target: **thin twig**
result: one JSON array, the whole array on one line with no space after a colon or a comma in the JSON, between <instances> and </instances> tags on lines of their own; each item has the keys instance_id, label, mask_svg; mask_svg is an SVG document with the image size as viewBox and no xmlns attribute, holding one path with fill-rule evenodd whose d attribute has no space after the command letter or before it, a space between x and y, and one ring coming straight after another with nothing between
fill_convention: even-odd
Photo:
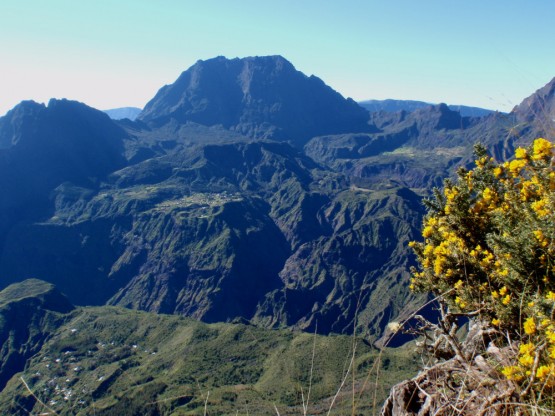
<instances>
[{"instance_id":1,"label":"thin twig","mask_svg":"<svg viewBox=\"0 0 555 416\"><path fill-rule=\"evenodd\" d=\"M309 381L309 386L307 394L306 403L305 405L304 396L303 394L303 415L306 416L307 414L310 397L312 383L313 375L314 363L315 355L316 341L317 325L317 321L316 323L315 330L313 340L313 344L311 362Z\"/></svg>"},{"instance_id":2,"label":"thin twig","mask_svg":"<svg viewBox=\"0 0 555 416\"><path fill-rule=\"evenodd\" d=\"M204 405L204 416L208 415L207 414L207 405L209 397L210 391L207 391L207 393Z\"/></svg>"},{"instance_id":3,"label":"thin twig","mask_svg":"<svg viewBox=\"0 0 555 416\"><path fill-rule=\"evenodd\" d=\"M333 398L328 411L327 416L329 416L336 400L346 381L353 366L355 357L355 352L353 349L353 353L346 373L338 389Z\"/></svg>"}]
</instances>

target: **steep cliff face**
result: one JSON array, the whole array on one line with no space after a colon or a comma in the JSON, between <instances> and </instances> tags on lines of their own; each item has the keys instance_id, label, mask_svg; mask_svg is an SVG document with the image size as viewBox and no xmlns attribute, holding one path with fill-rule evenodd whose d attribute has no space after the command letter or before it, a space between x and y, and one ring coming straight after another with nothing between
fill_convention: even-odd
<instances>
[{"instance_id":1,"label":"steep cliff face","mask_svg":"<svg viewBox=\"0 0 555 416\"><path fill-rule=\"evenodd\" d=\"M555 118L555 77L547 84L525 99L517 106L513 109L512 114L514 114L519 122L535 123L541 124L550 123L544 126L546 128L553 125L553 118Z\"/></svg>"},{"instance_id":2,"label":"steep cliff face","mask_svg":"<svg viewBox=\"0 0 555 416\"><path fill-rule=\"evenodd\" d=\"M346 132L369 131L368 113L351 99L345 99L315 76L308 77L295 69L291 63L279 56L228 59L221 57L198 62L182 74L174 84L163 87L145 107L138 119L151 125L162 125L174 119L181 123L193 122L205 125L220 125L253 138L269 138L302 144L312 137L319 135Z\"/></svg>"},{"instance_id":3,"label":"steep cliff face","mask_svg":"<svg viewBox=\"0 0 555 416\"><path fill-rule=\"evenodd\" d=\"M377 335L390 318L400 312L408 293L408 265L406 243L415 236L421 213L418 196L409 190L374 191L350 186L346 178L320 168L311 160L287 144L257 142L199 146L193 151L175 153L115 171L99 191L68 184L58 187L52 194L55 211L47 221L16 226L6 237L6 248L0 256L0 267L6 274L5 282L35 276L55 282L76 304L111 304L164 313L176 313L212 322L245 318L269 326L290 326L313 330L317 320L319 332L349 332L358 313L358 326L362 332ZM30 254L36 261L21 261Z\"/></svg>"},{"instance_id":4,"label":"steep cliff face","mask_svg":"<svg viewBox=\"0 0 555 416\"><path fill-rule=\"evenodd\" d=\"M23 370L26 361L39 351L44 343L67 317L66 314L74 308L67 299L50 284L35 279L31 279L8 287L0 292L0 391L4 388L8 380L16 373Z\"/></svg>"},{"instance_id":5,"label":"steep cliff face","mask_svg":"<svg viewBox=\"0 0 555 416\"><path fill-rule=\"evenodd\" d=\"M2 239L12 225L24 220L45 218L51 210L48 200L50 192L57 186L66 181L85 186L94 187L111 172L124 166L125 161L122 155L125 132L117 126L103 113L79 103L65 100L50 100L48 107L29 101L20 104L0 119L0 188L3 192L0 201L0 249L2 245Z\"/></svg>"},{"instance_id":6,"label":"steep cliff face","mask_svg":"<svg viewBox=\"0 0 555 416\"><path fill-rule=\"evenodd\" d=\"M417 237L420 215L419 197L407 189L377 192L354 188L340 193L321 209L322 220L329 228L329 233L321 235L300 245L288 259L280 273L285 287L269 294L257 315L259 321L290 325L312 331L316 329L323 332L348 332L350 328L357 327L370 334L379 334L392 317L398 315L404 306L410 303L411 296L408 289L408 267L412 262L406 246L409 240Z\"/></svg>"}]
</instances>

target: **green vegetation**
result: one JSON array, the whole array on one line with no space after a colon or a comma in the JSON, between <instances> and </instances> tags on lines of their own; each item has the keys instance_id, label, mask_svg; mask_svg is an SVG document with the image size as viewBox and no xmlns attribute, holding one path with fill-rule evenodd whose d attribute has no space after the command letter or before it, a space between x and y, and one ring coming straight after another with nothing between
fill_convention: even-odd
<instances>
[{"instance_id":1,"label":"green vegetation","mask_svg":"<svg viewBox=\"0 0 555 416\"><path fill-rule=\"evenodd\" d=\"M428 202L429 212L424 222L423 243L412 243L422 269L413 271L412 287L417 290L430 291L444 299L451 309L480 320L485 326L497 329L497 343L511 347L506 362L497 362L497 369L509 380L523 402L541 407L553 408L555 388L555 210L555 174L553 144L540 137L529 148L516 148L515 157L511 162L499 163L487 155L483 147L477 145L476 169L468 171L460 169L457 183L447 182L443 194L437 192L434 200Z\"/></svg>"},{"instance_id":2,"label":"green vegetation","mask_svg":"<svg viewBox=\"0 0 555 416\"><path fill-rule=\"evenodd\" d=\"M67 321L57 329L21 373L15 375L0 395L0 408L4 414L25 415L29 412L54 411L61 415L201 415L206 402L210 414L275 414L275 405L281 414L302 414L302 397L306 399L310 388L309 414L327 413L331 399L347 375L347 382L333 405L335 414L350 412L354 402L358 411L366 413L378 409L392 384L415 373L416 358L409 348L379 351L361 340L345 336L317 336L285 330L267 330L240 324L205 324L186 318L133 311L115 307L89 307L75 310ZM352 367L350 363L353 356L353 344L356 348Z\"/></svg>"}]
</instances>

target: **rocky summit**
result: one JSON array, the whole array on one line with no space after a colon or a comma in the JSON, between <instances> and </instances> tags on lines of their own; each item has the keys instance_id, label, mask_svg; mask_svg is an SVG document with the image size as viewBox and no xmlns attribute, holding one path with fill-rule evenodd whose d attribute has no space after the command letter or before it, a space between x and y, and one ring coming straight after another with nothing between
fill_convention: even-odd
<instances>
[{"instance_id":1,"label":"rocky summit","mask_svg":"<svg viewBox=\"0 0 555 416\"><path fill-rule=\"evenodd\" d=\"M281 56L268 56L229 60L223 57L198 62L179 76L175 83L162 88L139 115L137 119L153 126L159 126L173 120L180 123L193 122L209 126L218 125L256 139L285 140L302 144L312 137L322 134L371 131L372 127L368 125L368 113L352 100L344 98L315 76L307 76L296 70L292 64Z\"/></svg>"}]
</instances>

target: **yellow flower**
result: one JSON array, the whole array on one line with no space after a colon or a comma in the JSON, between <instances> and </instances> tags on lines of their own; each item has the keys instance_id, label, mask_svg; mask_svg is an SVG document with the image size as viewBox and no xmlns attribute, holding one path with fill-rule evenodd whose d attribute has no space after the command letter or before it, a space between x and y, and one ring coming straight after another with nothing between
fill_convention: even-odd
<instances>
[{"instance_id":1,"label":"yellow flower","mask_svg":"<svg viewBox=\"0 0 555 416\"><path fill-rule=\"evenodd\" d=\"M432 255L434 251L434 246L430 244L427 244L424 248L424 249L423 253L424 257L428 257Z\"/></svg>"},{"instance_id":2,"label":"yellow flower","mask_svg":"<svg viewBox=\"0 0 555 416\"><path fill-rule=\"evenodd\" d=\"M553 291L549 291L546 297L546 299L551 301L555 301L555 293Z\"/></svg>"},{"instance_id":3,"label":"yellow flower","mask_svg":"<svg viewBox=\"0 0 555 416\"><path fill-rule=\"evenodd\" d=\"M541 380L542 380L548 377L552 372L553 368L549 366L545 365L543 365L539 367L536 372L536 377Z\"/></svg>"},{"instance_id":4,"label":"yellow flower","mask_svg":"<svg viewBox=\"0 0 555 416\"><path fill-rule=\"evenodd\" d=\"M553 147L552 143L542 138L539 138L534 141L533 146L533 154L532 159L539 160L548 157L552 155L551 151Z\"/></svg>"},{"instance_id":5,"label":"yellow flower","mask_svg":"<svg viewBox=\"0 0 555 416\"><path fill-rule=\"evenodd\" d=\"M522 169L526 166L526 161L524 160L513 160L509 163L508 167L511 172L514 176L519 174Z\"/></svg>"},{"instance_id":6,"label":"yellow flower","mask_svg":"<svg viewBox=\"0 0 555 416\"><path fill-rule=\"evenodd\" d=\"M461 288L463 286L464 282L462 280L458 280L454 285L454 288L457 289Z\"/></svg>"},{"instance_id":7,"label":"yellow flower","mask_svg":"<svg viewBox=\"0 0 555 416\"><path fill-rule=\"evenodd\" d=\"M518 373L520 373L519 368L516 366L509 366L503 368L502 373L508 380L513 380L518 381L522 379L522 376Z\"/></svg>"},{"instance_id":8,"label":"yellow flower","mask_svg":"<svg viewBox=\"0 0 555 416\"><path fill-rule=\"evenodd\" d=\"M507 292L507 290L508 290L506 286L504 286L499 290L499 294L502 296L505 296Z\"/></svg>"},{"instance_id":9,"label":"yellow flower","mask_svg":"<svg viewBox=\"0 0 555 416\"><path fill-rule=\"evenodd\" d=\"M541 217L547 216L550 212L548 208L544 199L540 199L540 200L532 202L531 207L534 212L535 212Z\"/></svg>"},{"instance_id":10,"label":"yellow flower","mask_svg":"<svg viewBox=\"0 0 555 416\"><path fill-rule=\"evenodd\" d=\"M491 323L493 324L491 325L498 326L500 325L500 320L498 318L493 318L495 319L492 319Z\"/></svg>"},{"instance_id":11,"label":"yellow flower","mask_svg":"<svg viewBox=\"0 0 555 416\"><path fill-rule=\"evenodd\" d=\"M525 148L520 147L515 150L515 157L518 159L522 159L526 158L527 153Z\"/></svg>"},{"instance_id":12,"label":"yellow flower","mask_svg":"<svg viewBox=\"0 0 555 416\"><path fill-rule=\"evenodd\" d=\"M502 301L503 305L507 305L509 304L511 299L511 295L509 294L504 297Z\"/></svg>"},{"instance_id":13,"label":"yellow flower","mask_svg":"<svg viewBox=\"0 0 555 416\"><path fill-rule=\"evenodd\" d=\"M458 194L458 189L454 187L449 187L451 188L445 188L444 193L448 201L453 201L453 200Z\"/></svg>"},{"instance_id":14,"label":"yellow flower","mask_svg":"<svg viewBox=\"0 0 555 416\"><path fill-rule=\"evenodd\" d=\"M527 354L526 354L519 357L519 362L524 366L530 366L533 364L534 360L534 359L531 355Z\"/></svg>"},{"instance_id":15,"label":"yellow flower","mask_svg":"<svg viewBox=\"0 0 555 416\"><path fill-rule=\"evenodd\" d=\"M519 346L519 350L520 354L525 355L529 355L534 352L535 348L533 344L529 342L530 343L524 343Z\"/></svg>"},{"instance_id":16,"label":"yellow flower","mask_svg":"<svg viewBox=\"0 0 555 416\"><path fill-rule=\"evenodd\" d=\"M482 158L475 160L476 166L480 168L485 167L483 166L487 163L488 159L487 157L482 157Z\"/></svg>"},{"instance_id":17,"label":"yellow flower","mask_svg":"<svg viewBox=\"0 0 555 416\"><path fill-rule=\"evenodd\" d=\"M499 272L498 274L503 277L508 276L509 272L509 270L508 269L504 269L500 271Z\"/></svg>"},{"instance_id":18,"label":"yellow flower","mask_svg":"<svg viewBox=\"0 0 555 416\"><path fill-rule=\"evenodd\" d=\"M482 193L483 198L487 203L491 202L495 196L495 192L493 191L488 187L484 189L484 190Z\"/></svg>"},{"instance_id":19,"label":"yellow flower","mask_svg":"<svg viewBox=\"0 0 555 416\"><path fill-rule=\"evenodd\" d=\"M531 335L535 333L536 331L536 324L533 317L530 317L526 319L523 325L524 330L527 335Z\"/></svg>"}]
</instances>

